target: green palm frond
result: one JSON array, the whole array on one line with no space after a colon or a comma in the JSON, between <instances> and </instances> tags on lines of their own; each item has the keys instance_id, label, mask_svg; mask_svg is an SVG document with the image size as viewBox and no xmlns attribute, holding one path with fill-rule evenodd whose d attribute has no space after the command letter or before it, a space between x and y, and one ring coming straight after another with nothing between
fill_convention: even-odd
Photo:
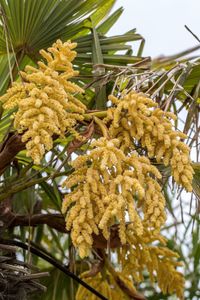
<instances>
[{"instance_id":1,"label":"green palm frond","mask_svg":"<svg viewBox=\"0 0 200 300\"><path fill-rule=\"evenodd\" d=\"M57 38L70 39L80 31L85 30L85 19L92 15L93 17L95 25L110 11L115 1L109 1L109 5L104 6L104 11L102 11L102 5L105 4L105 0L72 0L67 1L63 0L59 1L55 0L33 0L31 1L27 0L23 1L19 0L1 0L0 2L3 16L2 17L7 26L7 30L13 45L15 52L24 50L27 53L35 52L42 48L45 48L52 44ZM6 53L6 44L3 25L1 26L0 43L0 49L1 53Z\"/></svg>"},{"instance_id":2,"label":"green palm frond","mask_svg":"<svg viewBox=\"0 0 200 300\"><path fill-rule=\"evenodd\" d=\"M94 59L94 51L98 50L93 48L94 34L94 30L99 41L98 46L99 50L102 54L102 58L101 62L109 64L125 65L134 63L143 59L136 54L132 56L132 48L127 42L139 41L143 43L143 37L136 33L135 29L122 35L110 37L104 36L119 18L123 10L121 8L110 15L109 14L117 0L23 0L0 0L1 19L0 32L0 73L2 75L0 82L0 94L4 93L11 81L10 77L16 79L19 69L23 69L26 64L35 64L40 58L38 51L43 48L51 46L54 41L59 38L65 41L71 39L78 43L77 52L77 56L75 63L83 75L91 76L91 63L98 63ZM7 56L13 56L9 66ZM82 82L86 82L83 77Z\"/></svg>"}]
</instances>

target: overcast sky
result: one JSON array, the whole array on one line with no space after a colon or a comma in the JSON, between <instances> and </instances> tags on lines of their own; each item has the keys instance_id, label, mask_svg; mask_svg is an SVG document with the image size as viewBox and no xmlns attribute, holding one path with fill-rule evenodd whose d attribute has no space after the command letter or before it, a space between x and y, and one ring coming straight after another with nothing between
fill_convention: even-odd
<instances>
[{"instance_id":1,"label":"overcast sky","mask_svg":"<svg viewBox=\"0 0 200 300\"><path fill-rule=\"evenodd\" d=\"M150 55L154 57L163 54L167 55L176 53L194 46L198 44L195 38L185 29L184 25L187 25L200 39L200 0L118 0L115 9L121 6L124 6L124 12L110 33L115 34L123 33L133 28L137 28L137 32L143 35L146 41L144 52L144 55ZM200 55L200 51L194 53Z\"/></svg>"}]
</instances>

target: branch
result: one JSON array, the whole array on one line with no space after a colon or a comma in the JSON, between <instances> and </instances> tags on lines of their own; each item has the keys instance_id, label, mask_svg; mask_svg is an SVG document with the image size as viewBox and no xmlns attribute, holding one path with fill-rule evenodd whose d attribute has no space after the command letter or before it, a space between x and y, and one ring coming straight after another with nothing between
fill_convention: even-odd
<instances>
[{"instance_id":1,"label":"branch","mask_svg":"<svg viewBox=\"0 0 200 300\"><path fill-rule=\"evenodd\" d=\"M0 147L1 148L0 155L0 175L4 172L5 168L11 163L19 151L25 149L25 142L24 144L21 140L21 135L20 135L16 133L11 133L6 140L6 141L3 142Z\"/></svg>"},{"instance_id":2,"label":"branch","mask_svg":"<svg viewBox=\"0 0 200 300\"><path fill-rule=\"evenodd\" d=\"M3 221L7 220L8 228L12 228L18 226L34 226L46 224L46 225L59 231L60 232L66 233L65 224L63 216L60 214L36 214L31 216L27 215L21 215L15 214L11 212L7 215L2 217Z\"/></svg>"},{"instance_id":3,"label":"branch","mask_svg":"<svg viewBox=\"0 0 200 300\"><path fill-rule=\"evenodd\" d=\"M136 289L131 286L127 285L126 280L119 276L119 273L115 271L115 270L112 266L110 262L109 262L107 258L105 260L105 264L107 268L112 275L116 283L124 293L130 297L130 299L139 300L145 300L147 299L143 295L136 291Z\"/></svg>"},{"instance_id":4,"label":"branch","mask_svg":"<svg viewBox=\"0 0 200 300\"><path fill-rule=\"evenodd\" d=\"M4 211L6 212L1 212L1 220L4 224L2 225L8 228L12 228L18 226L35 226L45 224L52 228L53 228L63 233L69 233L66 229L65 223L64 216L60 214L35 214L31 216L27 215L21 215L12 213L14 212L8 211ZM103 249L107 248L109 243L109 247L112 248L116 248L120 246L121 244L118 234L118 227L115 225L111 227L110 232L110 238L109 242L106 240L101 233L98 235L93 235L94 244L93 245L94 248Z\"/></svg>"}]
</instances>

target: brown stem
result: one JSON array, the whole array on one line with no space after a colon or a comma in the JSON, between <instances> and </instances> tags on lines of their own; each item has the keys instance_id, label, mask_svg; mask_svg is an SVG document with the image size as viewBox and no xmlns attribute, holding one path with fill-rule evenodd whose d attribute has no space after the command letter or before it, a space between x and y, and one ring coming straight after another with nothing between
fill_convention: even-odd
<instances>
[{"instance_id":1,"label":"brown stem","mask_svg":"<svg viewBox=\"0 0 200 300\"><path fill-rule=\"evenodd\" d=\"M18 226L35 226L45 224L52 228L53 228L63 233L67 233L67 229L66 231L64 216L60 214L35 214L31 216L27 215L23 215L15 214L9 210L10 211L2 211L1 209L1 213L0 218L2 223L1 226L4 226L8 228L12 228ZM110 248L116 248L120 246L121 245L120 240L118 234L118 227L116 226L112 226L110 230ZM94 242L93 247L96 248L102 249L107 248L107 242L105 238L104 238L102 234L97 235L93 235L93 238Z\"/></svg>"},{"instance_id":2,"label":"brown stem","mask_svg":"<svg viewBox=\"0 0 200 300\"><path fill-rule=\"evenodd\" d=\"M25 145L21 140L21 135L20 135L16 133L11 133L6 140L7 141L4 141L2 145L0 145L1 150L0 153L0 175L4 172L5 168L13 161L18 152L24 149L25 149Z\"/></svg>"},{"instance_id":3,"label":"brown stem","mask_svg":"<svg viewBox=\"0 0 200 300\"><path fill-rule=\"evenodd\" d=\"M106 267L112 275L116 283L124 293L130 297L130 299L139 300L146 300L145 296L141 294L137 291L131 286L127 285L126 280L125 281L123 277L120 277L120 273L117 272L113 267L109 260L105 257L104 258Z\"/></svg>"}]
</instances>

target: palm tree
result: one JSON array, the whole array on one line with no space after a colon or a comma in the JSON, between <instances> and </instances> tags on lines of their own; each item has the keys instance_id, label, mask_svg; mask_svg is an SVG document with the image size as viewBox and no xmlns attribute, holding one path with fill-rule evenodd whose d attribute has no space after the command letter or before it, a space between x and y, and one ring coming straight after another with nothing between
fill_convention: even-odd
<instances>
[{"instance_id":1,"label":"palm tree","mask_svg":"<svg viewBox=\"0 0 200 300\"><path fill-rule=\"evenodd\" d=\"M137 292L125 285L116 272L105 258L105 254L115 257L119 239L116 224L111 229L111 237L108 244L104 237L100 235L94 239L93 256L85 260L81 260L74 247L70 235L66 230L61 208L64 191L61 186L63 178L74 172L68 162L71 155L81 156L90 147L91 139L101 136L100 128L91 121L90 113L100 119L104 118L108 103L107 99L110 94L121 95L122 91L141 91L149 96L165 111L173 111L178 118L175 124L176 130L181 130L189 136L186 141L194 153L193 166L195 173L193 181L193 192L191 200L182 200L184 194L171 179L171 169L153 160L151 161L163 175L162 187L167 204L168 223L161 230L168 237L168 247L172 250L176 250L185 264L185 272L188 285L186 291L186 299L198 299L199 287L198 279L200 271L199 266L200 251L199 244L199 177L198 151L199 139L199 62L197 58L185 58L186 54L193 52L196 48L173 56L154 60L141 56L145 40L134 29L120 36L107 36L108 31L115 24L122 13L122 7L113 13L110 13L116 1L95 0L24 0L0 0L1 17L0 38L0 95L4 94L14 81L20 81L20 71L28 64L34 67L41 56L38 50L49 48L57 39L77 41L77 56L74 62L74 69L80 71L79 75L72 80L85 90L85 94L76 96L87 106L84 122L79 123L76 130L86 138L85 143L73 139L73 135L67 132L64 138L55 136L53 149L44 157L40 165L34 165L31 159L26 157L25 145L21 139L21 135L14 130L12 116L13 110L6 110L1 107L0 134L1 143L0 152L0 163L1 179L0 194L1 206L0 211L2 224L0 242L5 252L1 252L0 268L7 281L0 281L2 285L9 287L1 292L2 299L12 299L13 294L20 299L31 299L31 292L36 291L32 299L75 299L78 285L84 285L99 297L105 298L87 284L87 279L81 280L78 276L90 266L94 276L100 269L105 276L108 269L126 299L166 299L170 299L168 294L164 295L149 284L148 274L144 273L145 283L137 287ZM9 250L23 258L23 264L15 258L10 259ZM133 52L130 42L140 41L137 53ZM189 246L186 241L192 231L192 238ZM30 271L36 266L40 271ZM20 262L23 271L18 271ZM37 278L47 276L39 282ZM178 194L179 202L174 200ZM39 292L44 290L46 285L46 293ZM16 275L21 278L17 281ZM24 274L30 277L25 278ZM175 217L180 214L180 218Z\"/></svg>"}]
</instances>

